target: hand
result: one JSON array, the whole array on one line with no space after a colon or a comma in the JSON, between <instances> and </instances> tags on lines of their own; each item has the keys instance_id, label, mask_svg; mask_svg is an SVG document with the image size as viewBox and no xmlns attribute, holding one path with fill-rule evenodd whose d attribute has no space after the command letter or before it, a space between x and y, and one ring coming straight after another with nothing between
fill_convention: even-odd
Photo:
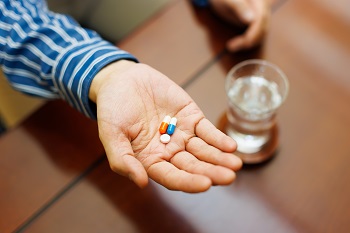
<instances>
[{"instance_id":1,"label":"hand","mask_svg":"<svg viewBox=\"0 0 350 233\"><path fill-rule=\"evenodd\" d=\"M198 107L184 90L163 74L144 64L137 64L130 61L123 60L112 64L103 69L93 80L90 91L90 98L97 103L97 119L100 137L106 152L112 170L122 175L127 176L140 187L145 187L148 182L148 177L169 189L187 192L201 192L207 190L213 185L227 185L234 181L236 172L242 165L241 160L231 153L237 148L234 140L224 134L208 121ZM178 118L177 127L168 144L160 143L160 134L158 130L161 123L166 115Z\"/></svg>"},{"instance_id":2,"label":"hand","mask_svg":"<svg viewBox=\"0 0 350 233\"><path fill-rule=\"evenodd\" d=\"M226 46L229 51L234 52L241 50L249 49L260 44L264 36L268 23L270 16L270 5L272 4L272 0L210 0L211 5L216 12L220 16L229 22L237 26L248 26L245 32L241 35L233 38L228 41Z\"/></svg>"}]
</instances>

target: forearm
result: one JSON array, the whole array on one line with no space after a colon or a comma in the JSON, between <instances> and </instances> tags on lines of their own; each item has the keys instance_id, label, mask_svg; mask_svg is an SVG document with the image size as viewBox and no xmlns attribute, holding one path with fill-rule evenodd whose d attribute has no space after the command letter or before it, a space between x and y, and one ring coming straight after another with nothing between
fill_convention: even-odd
<instances>
[{"instance_id":1,"label":"forearm","mask_svg":"<svg viewBox=\"0 0 350 233\"><path fill-rule=\"evenodd\" d=\"M101 69L112 62L122 59L136 60L133 56L100 38L95 32L81 28L74 20L66 16L52 13L46 7L45 2L39 1L33 3L18 1L0 1L1 10L0 17L0 61L2 68L13 88L25 93L46 98L60 98L64 99L81 112L90 117L95 118L94 108L89 100L89 91L92 80Z\"/></svg>"}]
</instances>

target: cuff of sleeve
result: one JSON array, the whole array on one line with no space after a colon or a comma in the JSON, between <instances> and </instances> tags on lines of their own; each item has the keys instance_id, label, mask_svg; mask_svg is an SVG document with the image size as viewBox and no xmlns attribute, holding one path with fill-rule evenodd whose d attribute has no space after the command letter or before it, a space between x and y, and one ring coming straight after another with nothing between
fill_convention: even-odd
<instances>
[{"instance_id":1,"label":"cuff of sleeve","mask_svg":"<svg viewBox=\"0 0 350 233\"><path fill-rule=\"evenodd\" d=\"M91 83L96 74L105 66L112 62L123 59L131 60L138 62L134 56L105 41L95 39L70 46L63 51L57 59L56 66L54 67L55 85L58 88L61 98L65 99L69 104L81 112L89 118L96 119L96 105L89 98L89 91Z\"/></svg>"},{"instance_id":2,"label":"cuff of sleeve","mask_svg":"<svg viewBox=\"0 0 350 233\"><path fill-rule=\"evenodd\" d=\"M201 7L205 7L209 6L209 0L192 0L192 3L196 6Z\"/></svg>"}]
</instances>

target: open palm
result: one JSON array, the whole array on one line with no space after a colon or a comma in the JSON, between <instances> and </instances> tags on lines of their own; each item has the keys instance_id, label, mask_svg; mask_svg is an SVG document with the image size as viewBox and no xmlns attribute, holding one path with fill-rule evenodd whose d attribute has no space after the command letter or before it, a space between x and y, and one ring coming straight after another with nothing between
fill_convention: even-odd
<instances>
[{"instance_id":1,"label":"open palm","mask_svg":"<svg viewBox=\"0 0 350 233\"><path fill-rule=\"evenodd\" d=\"M242 165L240 159L231 153L237 148L235 142L220 131L206 119L203 113L184 90L164 75L149 66L141 64L134 64L121 72L110 73L99 90L96 100L99 132L100 138L104 146L112 170L128 177L141 187L147 186L149 177L169 189L190 192L202 192L214 185L223 185L230 184L235 178L235 173ZM166 114L177 118L177 127L168 144L160 143L159 127Z\"/></svg>"}]
</instances>

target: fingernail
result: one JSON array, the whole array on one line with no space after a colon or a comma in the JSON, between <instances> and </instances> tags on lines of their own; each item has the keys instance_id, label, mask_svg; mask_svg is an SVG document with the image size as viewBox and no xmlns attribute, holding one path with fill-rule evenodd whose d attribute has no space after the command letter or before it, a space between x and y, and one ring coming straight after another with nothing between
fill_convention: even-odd
<instances>
[{"instance_id":1,"label":"fingernail","mask_svg":"<svg viewBox=\"0 0 350 233\"><path fill-rule=\"evenodd\" d=\"M243 15L244 19L247 21L245 22L249 22L248 23L253 21L254 19L254 12L250 10L246 11L245 11Z\"/></svg>"}]
</instances>

